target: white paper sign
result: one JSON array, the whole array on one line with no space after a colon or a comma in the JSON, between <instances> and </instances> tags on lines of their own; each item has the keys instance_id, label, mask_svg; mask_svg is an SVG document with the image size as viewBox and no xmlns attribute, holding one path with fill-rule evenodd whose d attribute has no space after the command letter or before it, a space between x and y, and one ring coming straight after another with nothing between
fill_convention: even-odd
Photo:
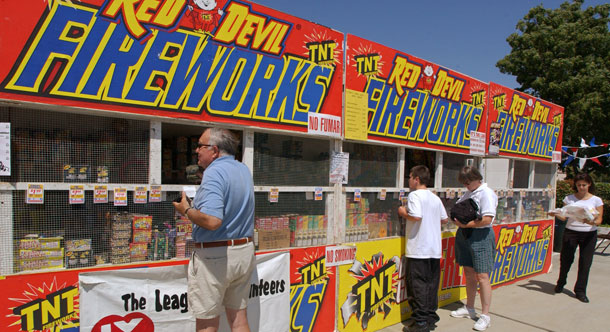
<instances>
[{"instance_id":1,"label":"white paper sign","mask_svg":"<svg viewBox=\"0 0 610 332\"><path fill-rule=\"evenodd\" d=\"M0 176L11 176L11 148L10 127L10 123L0 123Z\"/></svg>"},{"instance_id":2,"label":"white paper sign","mask_svg":"<svg viewBox=\"0 0 610 332\"><path fill-rule=\"evenodd\" d=\"M485 154L485 145L486 135L484 132L472 131L470 133L470 154L473 155L484 156Z\"/></svg>"},{"instance_id":3,"label":"white paper sign","mask_svg":"<svg viewBox=\"0 0 610 332\"><path fill-rule=\"evenodd\" d=\"M338 138L340 138L342 134L342 128L341 117L323 114L308 112L308 134L316 134L328 136Z\"/></svg>"},{"instance_id":4,"label":"white paper sign","mask_svg":"<svg viewBox=\"0 0 610 332\"><path fill-rule=\"evenodd\" d=\"M330 183L336 183L347 184L348 182L349 157L349 153L345 152L334 152L331 159L330 174Z\"/></svg>"},{"instance_id":5,"label":"white paper sign","mask_svg":"<svg viewBox=\"0 0 610 332\"><path fill-rule=\"evenodd\" d=\"M326 261L325 263L326 267L351 264L353 263L356 255L356 246L326 246Z\"/></svg>"}]
</instances>

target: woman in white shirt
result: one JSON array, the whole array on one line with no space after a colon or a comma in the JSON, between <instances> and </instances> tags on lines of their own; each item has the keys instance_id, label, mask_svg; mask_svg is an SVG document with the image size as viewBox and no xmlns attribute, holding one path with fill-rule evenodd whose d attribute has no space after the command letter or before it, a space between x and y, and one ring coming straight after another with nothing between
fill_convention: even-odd
<instances>
[{"instance_id":1,"label":"woman in white shirt","mask_svg":"<svg viewBox=\"0 0 610 332\"><path fill-rule=\"evenodd\" d=\"M595 247L597 240L597 225L601 225L603 214L603 203L600 197L594 195L595 191L595 186L591 177L586 173L579 173L574 178L574 182L572 187L575 193L566 197L563 201L565 205L571 205L580 206L590 210L596 210L599 214L592 220L585 219L581 220L577 220L571 217L567 218L566 230L563 235L561 252L560 257L560 271L558 280L555 289L555 293L561 293L567 281L567 276L574 259L576 248L580 247L578 275L574 288L574 292L577 299L587 304L590 301L586 295L586 290L590 268L592 264ZM560 216L550 212L549 215L557 217L562 220L566 220L566 217Z\"/></svg>"},{"instance_id":2,"label":"woman in white shirt","mask_svg":"<svg viewBox=\"0 0 610 332\"><path fill-rule=\"evenodd\" d=\"M489 311L491 302L491 288L490 275L493 269L495 254L495 239L492 224L496 215L496 210L498 202L497 195L486 184L482 182L483 178L478 169L467 165L459 172L458 179L468 190L457 202L472 198L478 206L478 213L480 217L465 224L455 221L455 223L459 228L456 234L455 245L455 255L457 263L463 268L466 279L466 285L467 301L466 305L450 313L451 317L463 317L473 319L477 318L474 306L477 289L480 289L480 296L482 311L473 328L479 331L487 329L490 325Z\"/></svg>"}]
</instances>

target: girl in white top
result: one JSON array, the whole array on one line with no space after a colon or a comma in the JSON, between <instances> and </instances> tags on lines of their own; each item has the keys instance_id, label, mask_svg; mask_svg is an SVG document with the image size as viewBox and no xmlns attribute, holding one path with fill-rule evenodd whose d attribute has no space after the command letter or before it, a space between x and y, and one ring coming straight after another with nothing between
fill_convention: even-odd
<instances>
[{"instance_id":1,"label":"girl in white top","mask_svg":"<svg viewBox=\"0 0 610 332\"><path fill-rule=\"evenodd\" d=\"M563 202L567 205L575 205L595 209L598 213L596 217L592 220L585 219L581 220L577 220L572 218L567 218L567 222L566 229L563 235L561 252L560 257L560 271L557 283L555 287L555 293L561 293L567 281L567 276L574 259L576 248L580 247L578 276L574 288L574 292L577 299L587 304L590 301L586 295L586 290L590 268L592 264L597 238L597 226L601 224L603 216L603 203L601 199L594 195L595 191L595 186L591 177L586 173L579 173L574 178L573 189L575 193L566 197ZM554 216L562 220L566 220L566 218L549 212L549 215Z\"/></svg>"}]
</instances>

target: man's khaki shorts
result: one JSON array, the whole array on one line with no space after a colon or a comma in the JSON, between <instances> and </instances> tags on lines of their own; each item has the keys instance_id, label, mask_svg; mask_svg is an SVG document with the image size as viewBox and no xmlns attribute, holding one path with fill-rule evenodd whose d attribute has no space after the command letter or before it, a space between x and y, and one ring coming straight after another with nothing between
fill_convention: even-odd
<instances>
[{"instance_id":1,"label":"man's khaki shorts","mask_svg":"<svg viewBox=\"0 0 610 332\"><path fill-rule=\"evenodd\" d=\"M249 293L251 272L255 266L254 246L252 242L243 245L209 248L198 248L193 251L188 269L188 298L190 310L196 319L211 319L220 315L224 307L237 310L247 308Z\"/></svg>"}]
</instances>

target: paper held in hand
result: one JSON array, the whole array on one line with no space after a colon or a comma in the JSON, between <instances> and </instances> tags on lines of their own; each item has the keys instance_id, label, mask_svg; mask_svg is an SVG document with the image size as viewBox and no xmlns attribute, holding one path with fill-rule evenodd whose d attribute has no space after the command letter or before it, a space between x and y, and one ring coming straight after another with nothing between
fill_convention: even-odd
<instances>
[{"instance_id":1,"label":"paper held in hand","mask_svg":"<svg viewBox=\"0 0 610 332\"><path fill-rule=\"evenodd\" d=\"M597 210L593 208L589 208L570 204L565 206L561 208L551 210L550 213L554 213L557 216L564 218L566 217L571 219L580 221L585 220L590 222L596 218L600 214Z\"/></svg>"}]
</instances>

